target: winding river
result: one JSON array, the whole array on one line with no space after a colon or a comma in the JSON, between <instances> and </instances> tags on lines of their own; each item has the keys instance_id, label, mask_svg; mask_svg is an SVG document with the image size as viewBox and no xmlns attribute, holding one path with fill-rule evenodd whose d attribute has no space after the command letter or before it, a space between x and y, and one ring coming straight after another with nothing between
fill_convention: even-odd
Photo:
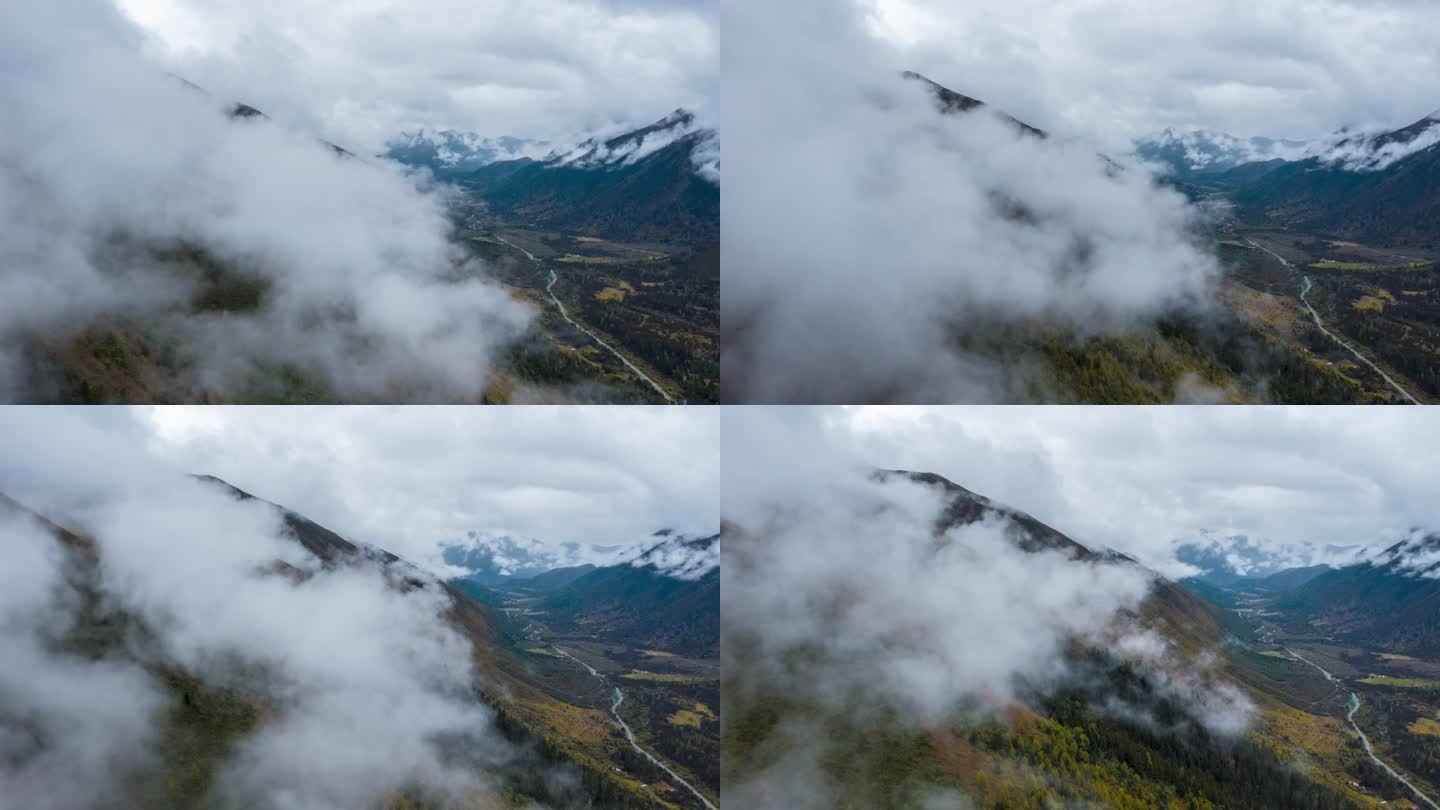
<instances>
[{"instance_id":1,"label":"winding river","mask_svg":"<svg viewBox=\"0 0 1440 810\"><path fill-rule=\"evenodd\" d=\"M623 693L619 687L614 687L610 712L623 731L631 747L689 791L709 810L718 810L703 794L677 774L669 767L638 744L632 730L619 714L618 710L624 699ZM594 677L606 685L610 685L608 679L587 663L564 651L552 644L551 646L557 653L578 663Z\"/></svg>"}]
</instances>

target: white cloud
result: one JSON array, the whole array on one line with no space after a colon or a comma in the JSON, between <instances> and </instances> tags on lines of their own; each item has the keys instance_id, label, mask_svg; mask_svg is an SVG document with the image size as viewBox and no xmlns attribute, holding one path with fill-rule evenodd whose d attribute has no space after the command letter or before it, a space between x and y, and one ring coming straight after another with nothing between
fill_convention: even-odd
<instances>
[{"instance_id":1,"label":"white cloud","mask_svg":"<svg viewBox=\"0 0 1440 810\"><path fill-rule=\"evenodd\" d=\"M773 732L788 753L766 770L748 772L731 790L742 802L781 798L796 807L828 807L839 801L820 763L842 728L932 730L976 719L1004 719L1005 710L1063 684L1082 683L1090 674L1069 657L1077 640L1139 665L1164 693L1182 701L1216 733L1234 734L1247 726L1250 706L1238 690L1217 683L1191 660L1181 667L1174 647L1135 623L1135 610L1151 592L1152 574L1127 562L1082 558L1062 546L1023 551L1015 539L1024 530L1009 517L993 514L977 522L940 527L947 502L931 487L892 475L880 482L870 473L891 463L853 427L857 416L828 409L756 407L729 409L725 415L724 516L729 526L721 571L725 603L722 649L734 708L762 696L795 705ZM971 447L916 430L905 438L944 454L966 455L981 465L1004 457L977 458ZM1142 709L1119 703L1104 708L1151 723Z\"/></svg>"}]
</instances>

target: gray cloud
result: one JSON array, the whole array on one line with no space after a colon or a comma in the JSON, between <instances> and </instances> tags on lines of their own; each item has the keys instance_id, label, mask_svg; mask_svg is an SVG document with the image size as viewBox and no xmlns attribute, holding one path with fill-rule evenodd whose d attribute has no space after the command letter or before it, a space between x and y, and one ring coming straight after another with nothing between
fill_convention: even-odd
<instances>
[{"instance_id":1,"label":"gray cloud","mask_svg":"<svg viewBox=\"0 0 1440 810\"><path fill-rule=\"evenodd\" d=\"M874 0L875 27L897 43L909 61L955 89L988 100L1040 127L1101 138L1118 149L1132 137L1170 127L1215 129L1239 134L1314 139L1345 125L1403 127L1440 106L1440 53L1429 34L1440 22L1440 7L1412 0L1280 0L1263 3L1217 0L1179 5L1157 0L1103 0L1091 2L1040 0L982 0L959 7L941 0Z\"/></svg>"},{"instance_id":2,"label":"gray cloud","mask_svg":"<svg viewBox=\"0 0 1440 810\"><path fill-rule=\"evenodd\" d=\"M1238 535L1296 565L1352 559L1357 546L1378 550L1402 538L1412 526L1440 527L1440 513L1433 496L1434 478L1422 449L1440 441L1440 424L1423 411L1273 407L1238 409L1164 407L861 408L830 420L831 429L848 438L863 456L885 464L931 470L1030 513L1092 547L1109 546L1134 555L1164 573L1178 576L1189 570L1174 559L1175 545L1214 536Z\"/></svg>"},{"instance_id":3,"label":"gray cloud","mask_svg":"<svg viewBox=\"0 0 1440 810\"><path fill-rule=\"evenodd\" d=\"M386 138L421 127L471 130L491 135L564 136L616 121L649 123L680 105L709 113L718 69L719 44L709 3L680 0L547 0L537 3L514 0L425 0L416 4L391 0L344 9L311 0L267 0L241 5L213 0L121 0L121 5L149 30L149 51L159 62L205 85L246 100L290 121L304 122L360 150L378 151Z\"/></svg>"},{"instance_id":4,"label":"gray cloud","mask_svg":"<svg viewBox=\"0 0 1440 810\"><path fill-rule=\"evenodd\" d=\"M393 408L349 406L329 408L211 408L160 408L135 411L150 449L173 468L217 475L259 496L284 504L331 528L422 562L429 562L437 541L460 538L468 529L502 531L551 543L652 545L651 533L665 527L694 534L712 534L718 522L719 418L712 410L633 406L552 407L534 406L491 409L459 407ZM28 414L42 434L52 436L68 422L41 409Z\"/></svg>"}]
</instances>

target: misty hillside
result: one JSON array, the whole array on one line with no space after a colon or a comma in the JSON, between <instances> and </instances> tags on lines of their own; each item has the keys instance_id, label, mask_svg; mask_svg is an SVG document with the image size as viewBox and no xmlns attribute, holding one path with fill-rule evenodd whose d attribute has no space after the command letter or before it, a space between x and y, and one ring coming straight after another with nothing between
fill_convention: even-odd
<instances>
[{"instance_id":1,"label":"misty hillside","mask_svg":"<svg viewBox=\"0 0 1440 810\"><path fill-rule=\"evenodd\" d=\"M602 709L579 705L561 680L521 658L503 616L388 552L349 540L301 516L211 477L171 494L176 513L225 521L215 532L236 531L252 521L274 521L276 558L253 570L222 574L236 579L225 594L209 594L222 583L178 580L168 569L225 571L224 558L239 553L192 536L180 559L133 557L123 512L100 521L97 534L65 528L0 495L0 519L11 537L35 527L51 540L62 577L55 597L69 618L42 632L43 647L29 648L12 626L1 640L9 666L58 668L48 688L91 689L113 682L94 697L127 702L126 708L75 721L63 719L96 700L50 706L34 688L0 688L0 725L9 741L0 755L0 781L11 798L64 795L57 765L79 745L106 759L57 804L22 802L25 806L199 808L250 806L429 808L463 807L669 808L628 774L645 770ZM147 581L169 582L170 592L136 590L142 582L115 574L138 562ZM143 507L134 515L160 536L171 530ZM107 738L137 733L134 743L106 751ZM208 615L166 613L176 599ZM109 782L105 793L86 793L91 779ZM352 622L378 622L356 636ZM385 750L389 745L405 745L405 755ZM19 566L32 550L21 543ZM268 592L269 602L245 601Z\"/></svg>"},{"instance_id":2,"label":"misty hillside","mask_svg":"<svg viewBox=\"0 0 1440 810\"><path fill-rule=\"evenodd\" d=\"M15 330L1 384L15 400L62 404L147 403L290 403L396 401L495 403L514 401L649 401L651 387L624 377L618 358L581 354L569 343L591 340L573 329L550 330L536 300L505 277L458 231L442 196L419 190L397 167L360 158L338 145L290 131L254 106L220 103L195 85L168 81L190 115L210 116L191 133L172 133L181 152L226 147L243 155L213 155L215 172L228 175L205 189L204 196L228 201L215 222L209 202L185 208L168 190L158 196L162 232L176 208L197 219L174 234L154 234L149 221L118 230L109 222L97 223L103 238L74 237L103 284L89 286L102 300L91 318L69 310L56 322ZM696 297L713 304L718 294L705 298L707 279L689 279L689 271L707 260L704 248L616 269L665 280L646 288L638 277L625 283L644 290L642 306L654 320L582 293L569 306L611 339L624 339L702 402L719 373L714 362L697 371L695 353L716 352L712 341L694 339L674 313L693 317ZM246 172L240 180L230 176L252 150L267 144L266 152L320 174L304 192L322 198L353 187L348 197L307 208L305 216L322 220L302 229L300 216L272 217L263 199L296 181L284 173ZM602 171L628 172L630 154L655 143L643 136ZM393 318L388 309L412 294L427 304ZM584 279L601 291L613 283L596 273ZM110 215L121 220L146 212L117 211Z\"/></svg>"},{"instance_id":3,"label":"misty hillside","mask_svg":"<svg viewBox=\"0 0 1440 810\"><path fill-rule=\"evenodd\" d=\"M1112 551L1096 552L1027 514L995 502L936 474L901 471L883 471L878 474L881 481L892 475L903 476L943 492L946 503L937 531L944 531L985 521L999 520L1004 523L1009 541L1025 552L1061 552L1075 560L1085 562L1103 562L1143 570L1133 559ZM1220 644L1226 635L1220 612L1182 587L1146 570L1144 575L1152 580L1148 597L1139 607L1138 614L1144 624L1155 629L1187 650L1198 651Z\"/></svg>"},{"instance_id":4,"label":"misty hillside","mask_svg":"<svg viewBox=\"0 0 1440 810\"><path fill-rule=\"evenodd\" d=\"M819 206L799 192L758 196L740 205L770 214L731 218L736 237L726 243L722 402L839 403L1045 402L1107 404L1232 403L1297 403L1356 404L1390 400L1394 392L1376 375L1348 367L1280 301L1277 286L1258 293L1233 284L1238 257L1216 251L1210 215L1143 171L1128 171L1084 145L1054 137L975 98L910 71L900 87L923 84L933 102L922 109L897 91L881 103L858 101L846 113L854 124L817 132L812 137L835 139L836 165L866 165L877 177L826 176L817 169L810 185L824 185L834 204ZM815 276L791 271L799 256L822 256ZM1087 203L1099 194L1128 206L1093 211ZM940 128L929 118L936 111L964 121ZM776 159L768 174L804 173ZM881 161L866 156L883 144L896 144ZM793 219L793 227L770 228L778 216ZM899 309L912 314L898 321L886 314ZM766 242L787 245L784 251L765 250ZM816 226L833 210L836 221Z\"/></svg>"},{"instance_id":5,"label":"misty hillside","mask_svg":"<svg viewBox=\"0 0 1440 810\"><path fill-rule=\"evenodd\" d=\"M1096 552L1044 523L933 474L884 470L873 477L880 489L856 490L857 503L827 502L815 513L800 505L756 525L727 525L727 573L737 600L769 599L757 614L770 617L767 627L726 626L728 728L724 772L727 795L768 806L928 808L927 797L943 796L947 807L1100 807L1351 808L1362 807L1360 793L1344 787L1342 774L1296 768L1306 755L1276 735L1269 718L1285 704L1266 693L1266 676L1235 677L1242 662L1224 653L1230 634L1225 612L1115 552ZM805 560L801 536L829 539L823 555L892 547L911 573L893 580L887 553L874 552L872 566L838 563L852 576L808 582L770 578L762 590L742 583L786 562L781 546ZM969 632L926 617L978 603L946 586L1002 602L965 619ZM918 501L895 486L917 483L932 495L936 510L907 511ZM1036 644L1008 681L988 678L1009 656ZM1118 609L1068 623L1070 597L1096 611L1102 602ZM1036 637L1055 630L1063 627L1046 664L1029 657L1043 650ZM895 599L909 600L898 631L883 632ZM938 681L906 678L936 658ZM894 492L894 499L868 503L861 494ZM873 643L848 637L862 628L876 633ZM912 718L906 704L916 700L926 709ZM803 786L785 782L795 772L807 773ZM844 511L831 525L823 516L827 509ZM910 687L890 696L890 679ZM841 537L848 517L855 540Z\"/></svg>"}]
</instances>

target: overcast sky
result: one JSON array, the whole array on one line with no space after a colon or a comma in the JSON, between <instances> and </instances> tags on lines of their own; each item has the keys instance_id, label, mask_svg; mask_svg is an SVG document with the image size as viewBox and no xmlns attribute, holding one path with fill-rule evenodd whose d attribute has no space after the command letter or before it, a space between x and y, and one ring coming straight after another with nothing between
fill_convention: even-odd
<instances>
[{"instance_id":1,"label":"overcast sky","mask_svg":"<svg viewBox=\"0 0 1440 810\"><path fill-rule=\"evenodd\" d=\"M729 409L724 423L726 451L739 444L740 431L761 429L784 418L783 434L808 437L818 429L828 444L873 465L939 473L972 490L1025 511L1091 547L1109 546L1135 555L1165 573L1178 573L1171 564L1173 545L1205 529L1243 533L1268 544L1386 544L1411 526L1440 527L1439 479L1427 448L1440 446L1440 419L1424 409L1216 407L900 407L838 409Z\"/></svg>"},{"instance_id":2,"label":"overcast sky","mask_svg":"<svg viewBox=\"0 0 1440 810\"><path fill-rule=\"evenodd\" d=\"M682 105L708 115L717 74L719 44L709 0L355 0L338 4L316 0L116 0L147 31L146 52L169 69L219 93L233 95L280 118L313 126L342 145L375 151L387 136L420 127L465 129L488 135L546 136L568 134L618 121L647 123Z\"/></svg>"},{"instance_id":3,"label":"overcast sky","mask_svg":"<svg viewBox=\"0 0 1440 810\"><path fill-rule=\"evenodd\" d=\"M250 493L287 507L349 537L370 542L423 563L436 542L475 529L502 529L549 541L635 543L662 527L712 533L718 525L718 416L713 410L628 407L285 407L281 408L204 406L148 408L7 408L0 411L0 489L20 499L71 464L144 474L157 466L215 475Z\"/></svg>"},{"instance_id":4,"label":"overcast sky","mask_svg":"<svg viewBox=\"0 0 1440 810\"><path fill-rule=\"evenodd\" d=\"M1239 135L1308 138L1328 134L1344 124L1406 126L1440 107L1440 47L1433 34L1440 29L1440 4L1424 0L1205 0L1185 3L1155 0L860 0L872 16L872 29L898 44L900 61L952 89L987 100L1038 127L1116 142L1169 127L1217 129Z\"/></svg>"}]
</instances>

